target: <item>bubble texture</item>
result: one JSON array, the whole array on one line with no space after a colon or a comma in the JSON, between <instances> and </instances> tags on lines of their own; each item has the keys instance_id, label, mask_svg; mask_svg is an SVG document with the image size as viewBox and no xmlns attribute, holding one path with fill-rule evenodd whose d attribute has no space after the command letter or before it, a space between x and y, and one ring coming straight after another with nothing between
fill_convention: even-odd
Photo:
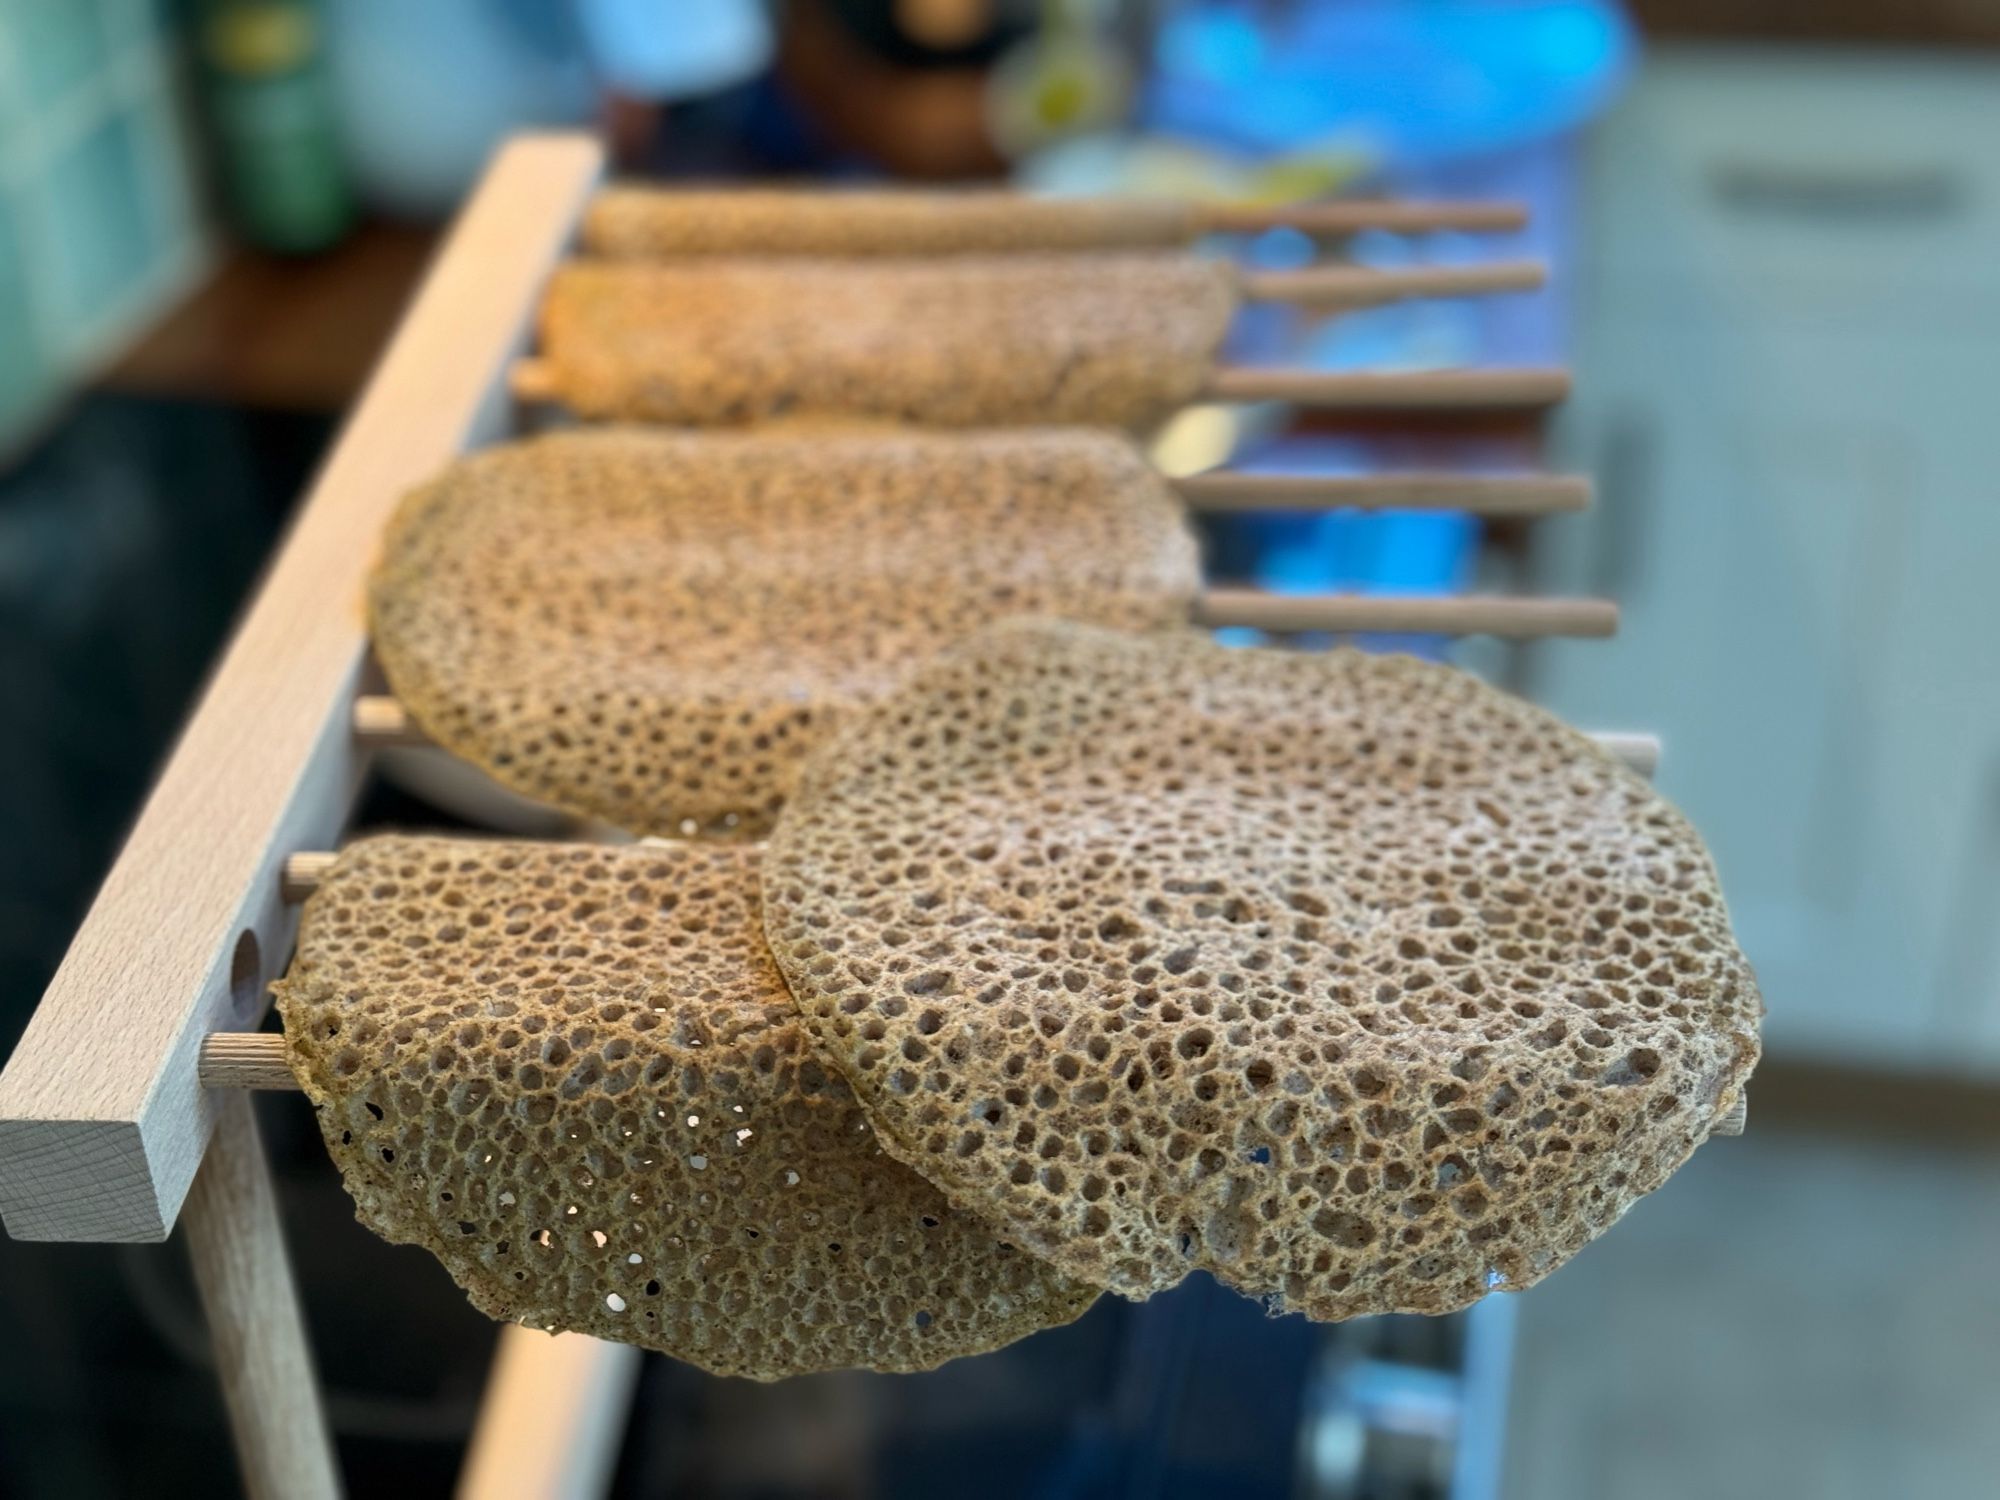
<instances>
[{"instance_id":1,"label":"bubble texture","mask_svg":"<svg viewBox=\"0 0 2000 1500\"><path fill-rule=\"evenodd\" d=\"M558 398L581 415L691 426L733 426L798 415L886 419L939 427L1034 425L1152 426L1200 394L1236 306L1238 280L1231 264L1183 254L974 257L888 263L803 260L567 263L552 276L540 316L542 355Z\"/></svg>"},{"instance_id":2,"label":"bubble texture","mask_svg":"<svg viewBox=\"0 0 2000 1500\"><path fill-rule=\"evenodd\" d=\"M669 258L717 255L846 257L1164 248L1187 244L1198 234L1195 212L1187 202L1162 199L1050 198L987 190L859 190L673 189L615 186L598 192L586 212L580 237L586 254L611 258Z\"/></svg>"},{"instance_id":3,"label":"bubble texture","mask_svg":"<svg viewBox=\"0 0 2000 1500\"><path fill-rule=\"evenodd\" d=\"M849 1076L887 1148L1012 1238L1067 1272L1137 1298L1205 1268L1236 1289L1317 1318L1457 1310L1495 1287L1525 1287L1565 1260L1686 1159L1739 1096L1756 1057L1761 1000L1732 937L1711 861L1690 825L1640 779L1558 720L1452 669L1401 657L1227 650L1189 632L1131 636L1076 626L1017 621L929 666L813 760L766 853L766 923L773 951L823 1052Z\"/></svg>"},{"instance_id":4,"label":"bubble texture","mask_svg":"<svg viewBox=\"0 0 2000 1500\"><path fill-rule=\"evenodd\" d=\"M486 1315L632 1343L726 1374L766 1379L832 1368L921 1370L1075 1318L1096 1294L1004 1244L878 1147L845 1083L813 1058L758 929L755 850L723 845L599 847L378 836L347 848L306 906L297 958L277 989L289 1057L364 1224L385 1238L430 1249Z\"/></svg>"},{"instance_id":5,"label":"bubble texture","mask_svg":"<svg viewBox=\"0 0 2000 1500\"><path fill-rule=\"evenodd\" d=\"M374 648L394 692L430 737L523 794L642 833L761 836L790 790L803 756L841 714L890 690L909 666L998 618L1037 612L1142 629L1184 621L1199 584L1199 560L1176 498L1127 441L1108 433L705 435L612 430L553 434L476 453L406 500L391 525L369 595Z\"/></svg>"}]
</instances>

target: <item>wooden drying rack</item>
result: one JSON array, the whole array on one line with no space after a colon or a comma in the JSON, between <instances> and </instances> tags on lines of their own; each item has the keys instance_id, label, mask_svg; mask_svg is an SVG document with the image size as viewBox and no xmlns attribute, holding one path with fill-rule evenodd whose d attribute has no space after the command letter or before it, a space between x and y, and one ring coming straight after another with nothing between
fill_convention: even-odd
<instances>
[{"instance_id":1,"label":"wooden drying rack","mask_svg":"<svg viewBox=\"0 0 2000 1500\"><path fill-rule=\"evenodd\" d=\"M0 1080L0 1218L18 1240L156 1243L184 1223L247 1487L254 1496L304 1500L340 1493L273 1192L246 1089L292 1086L276 1035L254 1035L295 936L296 907L338 845L371 753L420 740L394 700L367 695L368 641L358 600L382 530L403 494L465 450L504 438L516 428L522 357L543 281L566 250L603 165L597 144L579 136L526 136L504 147L460 217L340 437ZM615 1455L622 1395L636 1372L637 1351L568 1334L556 1339L506 1327L460 1494L587 1493ZM1300 599L1218 590L1204 597L1202 619L1272 628L1608 633L1616 614L1599 601ZM1179 483L1193 507L1453 506L1517 516L1578 508L1589 496L1579 481L1412 474L1378 478L1199 476ZM1481 383L1477 372L1335 377L1353 392L1375 384L1392 402L1426 381L1455 398ZM1293 375L1244 371L1240 397L1282 399ZM1658 749L1646 736L1620 736L1610 746L1647 772Z\"/></svg>"}]
</instances>

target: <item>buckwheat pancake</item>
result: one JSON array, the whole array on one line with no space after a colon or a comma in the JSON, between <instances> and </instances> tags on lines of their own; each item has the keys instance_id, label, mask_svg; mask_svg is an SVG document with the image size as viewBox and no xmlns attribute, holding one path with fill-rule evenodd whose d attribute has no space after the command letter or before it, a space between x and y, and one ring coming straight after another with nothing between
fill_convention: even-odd
<instances>
[{"instance_id":1,"label":"buckwheat pancake","mask_svg":"<svg viewBox=\"0 0 2000 1500\"><path fill-rule=\"evenodd\" d=\"M579 261L561 266L550 280L540 317L541 355L556 398L582 416L689 426L736 426L796 415L895 420L926 426L1087 425L1136 429L1156 424L1199 395L1235 309L1239 283L1234 266L1185 254L973 257L881 263L774 259L664 263Z\"/></svg>"},{"instance_id":2,"label":"buckwheat pancake","mask_svg":"<svg viewBox=\"0 0 2000 1500\"><path fill-rule=\"evenodd\" d=\"M1200 580L1196 550L1172 491L1125 440L1102 432L740 435L610 431L557 433L472 454L406 500L390 527L369 594L374 648L395 693L430 737L521 793L640 833L761 835L790 789L802 755L844 713L889 691L910 667L984 625L1018 613L1047 613L1136 629L1184 621Z\"/></svg>"},{"instance_id":3,"label":"buckwheat pancake","mask_svg":"<svg viewBox=\"0 0 2000 1500\"><path fill-rule=\"evenodd\" d=\"M1640 778L1557 719L1450 668L1398 656L1229 650L1185 631L1136 636L1073 625L1021 622L993 629L917 673L812 759L765 855L765 918L773 952L819 1048L853 1083L883 1145L1001 1233L1071 1275L1138 1298L1204 1268L1239 1290L1316 1318L1457 1310L1494 1288L1522 1288L1561 1264L1682 1163L1738 1099L1757 1056L1761 1000L1731 933L1712 862L1693 828Z\"/></svg>"},{"instance_id":4,"label":"buckwheat pancake","mask_svg":"<svg viewBox=\"0 0 2000 1500\"><path fill-rule=\"evenodd\" d=\"M929 256L1009 252L1168 248L1192 242L1201 228L1193 205L1174 200L1036 197L1009 191L715 189L612 186L597 193L585 215L580 239L587 254L617 258L658 258L700 256Z\"/></svg>"},{"instance_id":5,"label":"buckwheat pancake","mask_svg":"<svg viewBox=\"0 0 2000 1500\"><path fill-rule=\"evenodd\" d=\"M289 1057L364 1224L387 1239L428 1248L487 1316L641 1345L720 1373L766 1379L832 1368L921 1370L1077 1317L1096 1293L997 1239L879 1147L840 1076L814 1059L758 929L756 850L733 846L603 847L378 836L346 849L306 906L297 957L277 990Z\"/></svg>"}]
</instances>

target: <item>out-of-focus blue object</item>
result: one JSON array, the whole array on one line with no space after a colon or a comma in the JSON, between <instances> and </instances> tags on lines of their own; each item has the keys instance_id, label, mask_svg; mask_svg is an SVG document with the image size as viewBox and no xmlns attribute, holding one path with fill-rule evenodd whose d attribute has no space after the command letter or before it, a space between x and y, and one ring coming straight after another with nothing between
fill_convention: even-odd
<instances>
[{"instance_id":1,"label":"out-of-focus blue object","mask_svg":"<svg viewBox=\"0 0 2000 1500\"><path fill-rule=\"evenodd\" d=\"M773 44L770 21L761 0L575 0L577 17L602 82L622 93L653 101L703 95L737 83L761 71L769 60Z\"/></svg>"},{"instance_id":2,"label":"out-of-focus blue object","mask_svg":"<svg viewBox=\"0 0 2000 1500\"><path fill-rule=\"evenodd\" d=\"M1281 18L1272 7L1240 0L1190 0L1162 27L1143 111L1148 127L1252 151L1294 151L1329 138L1365 143L1391 169L1504 150L1574 127L1593 116L1613 98L1637 57L1635 33L1619 8L1605 0L1302 0Z\"/></svg>"},{"instance_id":3,"label":"out-of-focus blue object","mask_svg":"<svg viewBox=\"0 0 2000 1500\"><path fill-rule=\"evenodd\" d=\"M372 206L395 215L440 217L461 199L501 140L516 129L584 124L594 118L603 86L655 101L702 95L752 76L768 62L771 41L768 17L756 0L350 0L329 0L330 52L336 102L348 168Z\"/></svg>"},{"instance_id":4,"label":"out-of-focus blue object","mask_svg":"<svg viewBox=\"0 0 2000 1500\"><path fill-rule=\"evenodd\" d=\"M1212 576L1231 584L1252 584L1276 594L1459 594L1472 584L1482 533L1481 520L1458 510L1336 510L1305 512L1231 512L1201 517L1202 545ZM1394 468L1451 468L1467 474L1519 474L1523 458L1508 438L1457 441L1448 458L1425 449L1421 436L1387 441L1322 434L1293 434L1251 446L1230 460L1230 469L1283 474L1373 474ZM1422 634L1369 634L1362 645L1444 660L1450 656L1450 639ZM1257 632L1225 632L1235 644L1256 644Z\"/></svg>"},{"instance_id":5,"label":"out-of-focus blue object","mask_svg":"<svg viewBox=\"0 0 2000 1500\"><path fill-rule=\"evenodd\" d=\"M1478 520L1465 512L1342 510L1316 513L1221 514L1202 518L1204 549L1216 577L1249 582L1272 593L1350 592L1397 595L1442 595L1462 592L1469 583L1481 532ZM1242 454L1230 466L1245 471L1307 472L1326 475L1381 471L1381 456L1350 440L1320 436L1281 439L1266 449ZM1435 635L1368 636L1369 646L1442 659L1448 643ZM1250 644L1254 632L1234 638ZM1475 451L1467 467L1479 467Z\"/></svg>"},{"instance_id":6,"label":"out-of-focus blue object","mask_svg":"<svg viewBox=\"0 0 2000 1500\"><path fill-rule=\"evenodd\" d=\"M460 200L502 138L520 128L579 124L592 118L596 91L569 8L548 0L333 0L328 8L334 91L347 167L367 202L378 211L417 218L440 217Z\"/></svg>"}]
</instances>

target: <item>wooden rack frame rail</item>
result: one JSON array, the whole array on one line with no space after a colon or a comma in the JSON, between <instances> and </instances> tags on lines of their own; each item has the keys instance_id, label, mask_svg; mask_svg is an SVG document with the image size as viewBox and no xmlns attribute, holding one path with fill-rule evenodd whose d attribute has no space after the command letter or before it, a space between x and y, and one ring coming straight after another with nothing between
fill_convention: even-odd
<instances>
[{"instance_id":1,"label":"wooden rack frame rail","mask_svg":"<svg viewBox=\"0 0 2000 1500\"><path fill-rule=\"evenodd\" d=\"M570 243L603 167L600 147L583 136L520 137L503 148L461 215L334 448L0 1080L0 1218L15 1239L155 1243L184 1223L247 1486L252 1496L312 1500L341 1493L248 1089L279 1085L282 1037L256 1032L295 935L296 910L338 845L369 757L380 747L423 743L394 700L367 694L368 642L358 598L384 526L403 495L462 451L511 434L536 366L522 363L541 286ZM629 1388L636 1356L630 1348L506 1328L460 1494L522 1494L526 1475L603 1476L616 1449L618 1392ZM1589 487L1576 479L1416 474L1335 479L1215 474L1177 481L1194 508L1469 504L1493 514L1542 515L1586 504ZM1605 601L1431 599L1420 616L1383 616L1381 599L1294 599L1210 591L1203 616L1281 629L1488 629L1523 616L1600 635L1616 621ZM1554 401L1568 388L1563 371L1472 371L1380 376L1245 370L1233 394L1252 399L1352 399L1363 405ZM1610 747L1649 770L1658 747L1645 736L1615 736Z\"/></svg>"},{"instance_id":2,"label":"wooden rack frame rail","mask_svg":"<svg viewBox=\"0 0 2000 1500\"><path fill-rule=\"evenodd\" d=\"M278 871L289 852L333 846L346 824L367 755L349 728L369 649L356 594L399 498L467 447L506 435L512 424L505 370L526 345L537 297L602 173L600 148L582 137L522 138L504 148L457 222L328 460L0 1080L0 1217L16 1239L157 1242L183 1220L219 1356L222 1384L250 1494L308 1500L340 1493L269 1180L246 1094L201 1088L196 1057L208 1033L255 1026L294 936L295 910L281 898Z\"/></svg>"},{"instance_id":3,"label":"wooden rack frame rail","mask_svg":"<svg viewBox=\"0 0 2000 1500\"><path fill-rule=\"evenodd\" d=\"M388 695L366 694L353 701L352 728L358 742L376 749L431 748L433 743L413 721L402 704ZM1661 751L1658 739L1648 733L1606 731L1592 733L1600 745L1640 774L1649 778L1655 774ZM280 886L286 901L303 900L333 855L314 851L291 855L284 863Z\"/></svg>"}]
</instances>

